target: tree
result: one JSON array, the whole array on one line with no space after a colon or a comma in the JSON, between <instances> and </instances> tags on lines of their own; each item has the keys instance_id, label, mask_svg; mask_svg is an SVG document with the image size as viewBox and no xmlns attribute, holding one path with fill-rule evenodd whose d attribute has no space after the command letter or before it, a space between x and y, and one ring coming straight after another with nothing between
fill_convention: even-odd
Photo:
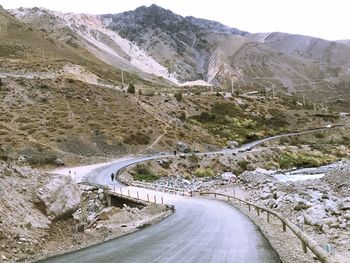
<instances>
[{"instance_id":1,"label":"tree","mask_svg":"<svg viewBox=\"0 0 350 263\"><path fill-rule=\"evenodd\" d=\"M136 91L134 84L132 83L130 83L127 90L128 93L135 94L135 89Z\"/></svg>"},{"instance_id":2,"label":"tree","mask_svg":"<svg viewBox=\"0 0 350 263\"><path fill-rule=\"evenodd\" d=\"M176 100L180 102L181 100L182 102L182 93L178 91L179 92L174 93L174 98L175 96Z\"/></svg>"}]
</instances>

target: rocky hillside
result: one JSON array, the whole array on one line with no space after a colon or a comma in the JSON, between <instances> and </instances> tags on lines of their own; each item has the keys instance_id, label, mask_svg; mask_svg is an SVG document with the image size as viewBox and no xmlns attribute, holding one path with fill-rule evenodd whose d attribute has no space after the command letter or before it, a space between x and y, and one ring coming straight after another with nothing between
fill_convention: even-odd
<instances>
[{"instance_id":1,"label":"rocky hillside","mask_svg":"<svg viewBox=\"0 0 350 263\"><path fill-rule=\"evenodd\" d=\"M191 17L183 17L155 5L148 7L143 6L131 11L118 14L109 14L98 16L70 14L64 14L38 8L11 10L12 14L21 21L47 34L55 41L77 53L84 52L100 63L108 64L115 69L123 69L150 81L165 84L180 84L198 80L219 86L224 89L261 90L271 92L292 93L299 97L305 96L315 100L325 100L334 101L346 98L346 88L350 80L349 61L350 48L346 41L335 42L310 37L280 33L252 34L225 26L217 22ZM108 74L109 77L120 75L120 71L116 74ZM329 98L329 92L338 93Z\"/></svg>"}]
</instances>

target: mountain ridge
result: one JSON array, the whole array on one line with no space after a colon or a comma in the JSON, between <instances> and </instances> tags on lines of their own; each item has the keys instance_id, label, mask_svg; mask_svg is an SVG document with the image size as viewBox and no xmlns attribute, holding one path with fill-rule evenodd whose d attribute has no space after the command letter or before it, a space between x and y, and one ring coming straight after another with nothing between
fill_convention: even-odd
<instances>
[{"instance_id":1,"label":"mountain ridge","mask_svg":"<svg viewBox=\"0 0 350 263\"><path fill-rule=\"evenodd\" d=\"M253 34L223 25L217 22L190 16L184 17L156 5L138 7L134 10L116 14L94 15L56 13L50 10L47 18L40 20L41 9L20 9L11 11L19 20L41 30L46 30L49 35L59 41L68 41L62 37L64 31L69 35L68 44L80 47L115 68L132 72L147 80L159 82L162 78L168 83L185 85L190 82L195 83L200 81L229 90L234 87L239 90L246 88L270 91L275 87L281 87L280 92L298 93L302 90L310 90L311 97L318 94L316 90L343 89L350 78L349 64L350 58L350 46L340 42L330 41L312 37L278 32ZM61 23L63 18L62 26L56 26Z\"/></svg>"}]
</instances>

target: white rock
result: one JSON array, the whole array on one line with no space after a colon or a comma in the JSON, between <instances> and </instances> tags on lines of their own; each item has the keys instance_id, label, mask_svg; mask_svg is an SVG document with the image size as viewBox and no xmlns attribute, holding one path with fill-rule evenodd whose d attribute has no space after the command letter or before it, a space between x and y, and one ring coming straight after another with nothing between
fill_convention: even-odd
<instances>
[{"instance_id":1,"label":"white rock","mask_svg":"<svg viewBox=\"0 0 350 263\"><path fill-rule=\"evenodd\" d=\"M40 206L46 211L44 211L50 220L54 220L71 216L75 212L78 207L80 203L80 196L81 194L78 186L70 177L61 175L56 175L51 181L38 190L37 196L40 201Z\"/></svg>"},{"instance_id":2,"label":"white rock","mask_svg":"<svg viewBox=\"0 0 350 263\"><path fill-rule=\"evenodd\" d=\"M350 211L348 212L343 215L344 219L349 220L350 220Z\"/></svg>"},{"instance_id":3,"label":"white rock","mask_svg":"<svg viewBox=\"0 0 350 263\"><path fill-rule=\"evenodd\" d=\"M312 226L317 225L322 225L322 221L326 216L326 212L323 206L321 205L317 205L307 209L304 213L304 216L305 224L312 225Z\"/></svg>"},{"instance_id":4,"label":"white rock","mask_svg":"<svg viewBox=\"0 0 350 263\"><path fill-rule=\"evenodd\" d=\"M99 224L96 226L96 230L98 230L104 227L103 226L102 224Z\"/></svg>"},{"instance_id":5,"label":"white rock","mask_svg":"<svg viewBox=\"0 0 350 263\"><path fill-rule=\"evenodd\" d=\"M337 222L337 218L333 217L327 217L329 218L325 218L322 220L322 224L326 225L330 225L336 222Z\"/></svg>"}]
</instances>

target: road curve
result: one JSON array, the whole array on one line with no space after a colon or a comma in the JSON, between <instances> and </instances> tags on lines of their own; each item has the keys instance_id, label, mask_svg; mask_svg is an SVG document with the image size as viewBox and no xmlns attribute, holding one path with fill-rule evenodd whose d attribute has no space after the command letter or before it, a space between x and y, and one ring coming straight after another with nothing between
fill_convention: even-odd
<instances>
[{"instance_id":1,"label":"road curve","mask_svg":"<svg viewBox=\"0 0 350 263\"><path fill-rule=\"evenodd\" d=\"M164 201L175 206L175 213L159 223L125 236L96 245L65 254L45 259L37 262L53 263L64 262L88 263L123 262L129 263L158 262L170 263L175 262L247 262L251 263L256 262L262 263L275 262L281 262L277 254L256 226L243 214L233 207L225 203L218 201L198 198L170 197ZM112 163L92 170L87 177L88 181L103 185L110 185L123 186L118 182L110 183L110 174L133 164L149 160L171 157L169 155L158 156L140 157ZM291 133L272 137L247 144L238 149L208 153L213 154L246 150L267 141L286 136L291 136L314 132L315 130L299 133Z\"/></svg>"},{"instance_id":2,"label":"road curve","mask_svg":"<svg viewBox=\"0 0 350 263\"><path fill-rule=\"evenodd\" d=\"M38 262L53 263L73 262L78 263L101 263L112 262L129 263L160 262L168 263L191 262L243 262L256 263L281 262L277 254L256 226L244 215L232 206L219 201L193 198L183 198L173 202L176 208L175 213L162 221L146 228L128 235L70 253L40 261Z\"/></svg>"}]
</instances>

